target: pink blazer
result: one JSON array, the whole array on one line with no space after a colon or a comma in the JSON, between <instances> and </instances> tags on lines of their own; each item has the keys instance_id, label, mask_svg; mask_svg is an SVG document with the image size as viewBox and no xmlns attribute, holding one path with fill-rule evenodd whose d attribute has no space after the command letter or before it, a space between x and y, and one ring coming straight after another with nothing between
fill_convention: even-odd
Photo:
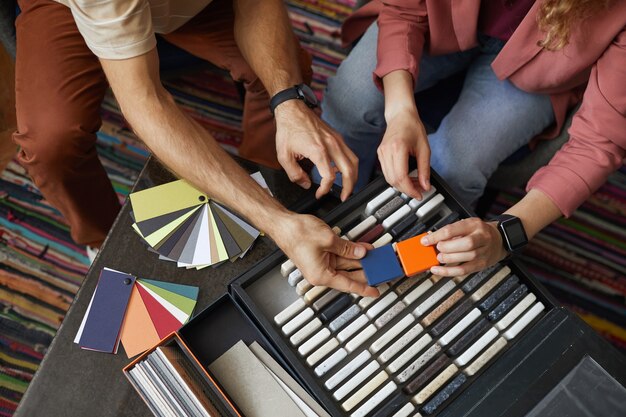
<instances>
[{"instance_id":1,"label":"pink blazer","mask_svg":"<svg viewBox=\"0 0 626 417\"><path fill-rule=\"evenodd\" d=\"M572 31L568 46L558 51L548 51L538 46L537 42L545 37L535 22L540 1L538 0L491 65L499 79L508 79L522 90L550 95L557 122L554 131L545 136L554 137L563 124L568 109L582 100L582 105L575 115L569 132L570 138L548 165L537 172L528 183L527 190L538 189L547 195L567 217L598 188L602 185L610 174L620 167L626 154L626 1L616 0L609 10L583 22ZM477 45L477 24L481 0L374 0L346 20L343 33L344 42L353 42L377 17L379 26L378 61L374 76L375 81L380 87L380 78L392 71L400 69L408 70L416 81L422 51L437 55L469 49Z\"/></svg>"}]
</instances>

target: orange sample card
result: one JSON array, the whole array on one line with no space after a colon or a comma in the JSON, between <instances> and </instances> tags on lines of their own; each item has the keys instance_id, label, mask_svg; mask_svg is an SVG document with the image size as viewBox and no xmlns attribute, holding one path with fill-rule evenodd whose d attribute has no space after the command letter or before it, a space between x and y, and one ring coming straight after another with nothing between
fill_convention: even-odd
<instances>
[{"instance_id":1,"label":"orange sample card","mask_svg":"<svg viewBox=\"0 0 626 417\"><path fill-rule=\"evenodd\" d=\"M396 250L405 273L408 277L425 271L434 266L439 265L437 258L437 254L434 246L423 246L420 242L421 238L427 234L427 232L406 240L396 243Z\"/></svg>"}]
</instances>

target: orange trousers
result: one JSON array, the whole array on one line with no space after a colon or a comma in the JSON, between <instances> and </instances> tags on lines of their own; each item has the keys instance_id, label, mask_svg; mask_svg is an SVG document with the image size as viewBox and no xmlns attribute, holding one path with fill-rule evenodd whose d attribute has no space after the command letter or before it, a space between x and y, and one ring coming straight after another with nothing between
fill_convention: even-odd
<instances>
[{"instance_id":1,"label":"orange trousers","mask_svg":"<svg viewBox=\"0 0 626 417\"><path fill-rule=\"evenodd\" d=\"M12 138L20 146L19 161L27 170L46 200L60 211L70 225L72 237L77 243L100 247L120 208L119 202L96 152L96 134L101 124L99 112L108 84L98 59L88 48L77 28L69 8L52 0L20 0L21 13L17 19L16 97L17 129ZM230 72L234 80L243 82L246 91L243 118L243 141L238 153L243 157L268 166L278 168L275 149L275 124L269 109L269 96L264 86L245 60L234 39L233 26L234 19L232 3L228 0L215 0L198 15L176 31L163 36L167 41ZM300 66L305 82L311 79L311 57L300 47Z\"/></svg>"}]
</instances>

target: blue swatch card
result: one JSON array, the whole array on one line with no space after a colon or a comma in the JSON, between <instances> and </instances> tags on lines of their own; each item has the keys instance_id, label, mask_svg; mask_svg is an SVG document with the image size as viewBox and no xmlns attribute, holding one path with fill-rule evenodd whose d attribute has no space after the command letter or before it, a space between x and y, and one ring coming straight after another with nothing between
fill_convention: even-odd
<instances>
[{"instance_id":1,"label":"blue swatch card","mask_svg":"<svg viewBox=\"0 0 626 417\"><path fill-rule=\"evenodd\" d=\"M81 348L112 353L116 351L119 342L120 332L129 300L136 278L131 275L105 268L102 271L81 330L80 338L78 342Z\"/></svg>"},{"instance_id":2,"label":"blue swatch card","mask_svg":"<svg viewBox=\"0 0 626 417\"><path fill-rule=\"evenodd\" d=\"M361 261L362 266L366 276L369 285L373 286L405 276L396 254L391 244L389 244L372 250L368 252L366 256Z\"/></svg>"}]
</instances>

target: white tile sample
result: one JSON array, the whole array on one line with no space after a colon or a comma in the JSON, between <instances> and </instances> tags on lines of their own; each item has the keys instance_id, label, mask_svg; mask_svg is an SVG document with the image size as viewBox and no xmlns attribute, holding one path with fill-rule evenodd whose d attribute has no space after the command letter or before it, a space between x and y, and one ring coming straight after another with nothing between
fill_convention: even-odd
<instances>
[{"instance_id":1,"label":"white tile sample","mask_svg":"<svg viewBox=\"0 0 626 417\"><path fill-rule=\"evenodd\" d=\"M371 244L376 248L386 245L392 242L393 238L391 234L390 233L386 233Z\"/></svg>"},{"instance_id":2,"label":"white tile sample","mask_svg":"<svg viewBox=\"0 0 626 417\"><path fill-rule=\"evenodd\" d=\"M493 358L505 347L507 343L506 339L499 337L493 344L473 361L470 365L466 367L464 371L468 376L472 376L475 374L485 365Z\"/></svg>"},{"instance_id":3,"label":"white tile sample","mask_svg":"<svg viewBox=\"0 0 626 417\"><path fill-rule=\"evenodd\" d=\"M377 330L373 324L371 324L366 327L352 339L346 343L346 349L351 353L353 352L367 340L375 334Z\"/></svg>"},{"instance_id":4,"label":"white tile sample","mask_svg":"<svg viewBox=\"0 0 626 417\"><path fill-rule=\"evenodd\" d=\"M398 371L407 363L414 358L432 341L432 337L427 333L420 338L412 344L405 350L392 362L387 366L388 372L394 373Z\"/></svg>"},{"instance_id":5,"label":"white tile sample","mask_svg":"<svg viewBox=\"0 0 626 417\"><path fill-rule=\"evenodd\" d=\"M289 336L295 332L299 328L309 321L315 314L311 308L307 307L301 312L285 324L282 328L282 332L287 336Z\"/></svg>"},{"instance_id":6,"label":"white tile sample","mask_svg":"<svg viewBox=\"0 0 626 417\"><path fill-rule=\"evenodd\" d=\"M304 299L307 304L310 304L324 293L328 288L325 286L315 286L312 288L304 294Z\"/></svg>"},{"instance_id":7,"label":"white tile sample","mask_svg":"<svg viewBox=\"0 0 626 417\"><path fill-rule=\"evenodd\" d=\"M419 208L417 209L416 214L420 220L428 217L434 213L443 203L445 199L443 195L438 194L433 197L427 202Z\"/></svg>"},{"instance_id":8,"label":"white tile sample","mask_svg":"<svg viewBox=\"0 0 626 417\"><path fill-rule=\"evenodd\" d=\"M451 364L417 394L412 399L418 404L422 404L435 392L457 372L458 368L453 364Z\"/></svg>"},{"instance_id":9,"label":"white tile sample","mask_svg":"<svg viewBox=\"0 0 626 417\"><path fill-rule=\"evenodd\" d=\"M413 313L418 318L424 314L438 302L453 289L455 288L455 283L452 281L447 281L444 285L440 287L414 309Z\"/></svg>"},{"instance_id":10,"label":"white tile sample","mask_svg":"<svg viewBox=\"0 0 626 417\"><path fill-rule=\"evenodd\" d=\"M380 368L380 365L374 360L367 365L356 374L348 380L333 393L333 397L337 400L341 400L347 396L351 392L359 386L376 371Z\"/></svg>"},{"instance_id":11,"label":"white tile sample","mask_svg":"<svg viewBox=\"0 0 626 417\"><path fill-rule=\"evenodd\" d=\"M323 358L332 352L336 348L340 345L336 338L334 337L330 339L319 348L307 357L306 361L308 365L312 366L316 364Z\"/></svg>"},{"instance_id":12,"label":"white tile sample","mask_svg":"<svg viewBox=\"0 0 626 417\"><path fill-rule=\"evenodd\" d=\"M399 297L394 292L390 292L381 298L366 311L366 315L371 319L375 318L377 316L381 313L395 301Z\"/></svg>"},{"instance_id":13,"label":"white tile sample","mask_svg":"<svg viewBox=\"0 0 626 417\"><path fill-rule=\"evenodd\" d=\"M299 298L296 300L282 311L275 316L274 320L277 325L282 325L286 322L293 317L304 308L307 306L303 299Z\"/></svg>"},{"instance_id":14,"label":"white tile sample","mask_svg":"<svg viewBox=\"0 0 626 417\"><path fill-rule=\"evenodd\" d=\"M364 417L380 404L393 393L394 393L397 387L393 381L389 381L389 382L367 400L367 401L351 414L351 417Z\"/></svg>"},{"instance_id":15,"label":"white tile sample","mask_svg":"<svg viewBox=\"0 0 626 417\"><path fill-rule=\"evenodd\" d=\"M382 371L370 380L358 390L350 397L346 401L342 403L342 407L345 411L349 411L353 409L356 405L362 401L385 382L388 378L386 371Z\"/></svg>"},{"instance_id":16,"label":"white tile sample","mask_svg":"<svg viewBox=\"0 0 626 417\"><path fill-rule=\"evenodd\" d=\"M322 323L319 318L315 317L314 319L309 322L299 330L290 337L290 341L292 345L297 346L303 342L312 334L322 326Z\"/></svg>"},{"instance_id":17,"label":"white tile sample","mask_svg":"<svg viewBox=\"0 0 626 417\"><path fill-rule=\"evenodd\" d=\"M381 350L403 331L408 327L415 321L415 317L409 314L404 317L388 330L380 337L375 341L374 341L370 347L371 353L376 353Z\"/></svg>"},{"instance_id":18,"label":"white tile sample","mask_svg":"<svg viewBox=\"0 0 626 417\"><path fill-rule=\"evenodd\" d=\"M500 331L504 330L506 328L522 314L529 306L533 304L536 299L536 297L533 293L529 293L512 309L501 319L496 323L495 327Z\"/></svg>"},{"instance_id":19,"label":"white tile sample","mask_svg":"<svg viewBox=\"0 0 626 417\"><path fill-rule=\"evenodd\" d=\"M433 282L427 279L415 288L408 293L403 299L403 300L407 306L415 301L424 294L427 290L433 286Z\"/></svg>"},{"instance_id":20,"label":"white tile sample","mask_svg":"<svg viewBox=\"0 0 626 417\"><path fill-rule=\"evenodd\" d=\"M506 340L510 340L514 338L540 314L545 308L542 302L537 302L505 332L503 335Z\"/></svg>"},{"instance_id":21,"label":"white tile sample","mask_svg":"<svg viewBox=\"0 0 626 417\"><path fill-rule=\"evenodd\" d=\"M499 333L496 328L491 328L455 359L454 362L457 366L461 367L466 365L468 363L481 351L497 337Z\"/></svg>"},{"instance_id":22,"label":"white tile sample","mask_svg":"<svg viewBox=\"0 0 626 417\"><path fill-rule=\"evenodd\" d=\"M405 333L397 340L384 351L380 354L379 359L382 363L386 363L390 361L392 357L393 357L412 342L422 331L423 329L420 324L417 324Z\"/></svg>"},{"instance_id":23,"label":"white tile sample","mask_svg":"<svg viewBox=\"0 0 626 417\"><path fill-rule=\"evenodd\" d=\"M302 296L312 288L313 288L313 285L309 283L306 279L301 280L296 286L296 293L301 296Z\"/></svg>"},{"instance_id":24,"label":"white tile sample","mask_svg":"<svg viewBox=\"0 0 626 417\"><path fill-rule=\"evenodd\" d=\"M388 217L384 221L383 219L382 225L385 231L389 230L392 226L409 214L411 210L409 206L405 204L398 209Z\"/></svg>"},{"instance_id":25,"label":"white tile sample","mask_svg":"<svg viewBox=\"0 0 626 417\"><path fill-rule=\"evenodd\" d=\"M288 279L288 283L290 286L294 287L303 279L303 275L299 269L295 269L289 274Z\"/></svg>"},{"instance_id":26,"label":"white tile sample","mask_svg":"<svg viewBox=\"0 0 626 417\"><path fill-rule=\"evenodd\" d=\"M363 366L371 357L369 351L365 350L358 355L347 364L344 366L325 382L325 387L330 390L334 388L338 385L344 380L355 372Z\"/></svg>"},{"instance_id":27,"label":"white tile sample","mask_svg":"<svg viewBox=\"0 0 626 417\"><path fill-rule=\"evenodd\" d=\"M414 198L409 203L410 208L414 211L418 208L425 204L436 192L436 187L432 186L431 185L431 189L422 193L422 199L418 200Z\"/></svg>"},{"instance_id":28,"label":"white tile sample","mask_svg":"<svg viewBox=\"0 0 626 417\"><path fill-rule=\"evenodd\" d=\"M298 349L298 351L301 356L305 356L312 352L316 348L327 339L329 338L331 334L330 330L326 328L323 328L320 330L308 340L301 345Z\"/></svg>"},{"instance_id":29,"label":"white tile sample","mask_svg":"<svg viewBox=\"0 0 626 417\"><path fill-rule=\"evenodd\" d=\"M444 346L448 345L451 341L455 339L460 333L468 327L481 315L479 310L476 308L474 308L461 320L456 324L447 332L440 338L439 343Z\"/></svg>"},{"instance_id":30,"label":"white tile sample","mask_svg":"<svg viewBox=\"0 0 626 417\"><path fill-rule=\"evenodd\" d=\"M490 277L488 281L485 283L470 296L472 300L476 302L481 299L485 296L510 274L511 270L508 266L505 266L499 270L494 275Z\"/></svg>"},{"instance_id":31,"label":"white tile sample","mask_svg":"<svg viewBox=\"0 0 626 417\"><path fill-rule=\"evenodd\" d=\"M411 403L408 403L399 410L391 417L409 417L414 410L415 410L415 406Z\"/></svg>"},{"instance_id":32,"label":"white tile sample","mask_svg":"<svg viewBox=\"0 0 626 417\"><path fill-rule=\"evenodd\" d=\"M367 204L364 211L367 216L372 215L375 211L381 207L398 193L393 187L389 187L369 202Z\"/></svg>"},{"instance_id":33,"label":"white tile sample","mask_svg":"<svg viewBox=\"0 0 626 417\"><path fill-rule=\"evenodd\" d=\"M374 302L379 299L388 291L390 287L388 284L384 283L376 287L377 288L379 292L379 296L377 297L363 297L363 298L359 300L358 305L363 309L367 308L370 305Z\"/></svg>"},{"instance_id":34,"label":"white tile sample","mask_svg":"<svg viewBox=\"0 0 626 417\"><path fill-rule=\"evenodd\" d=\"M295 265L292 260L288 259L288 260L284 262L281 266L281 273L284 277L288 277L291 272L295 269Z\"/></svg>"},{"instance_id":35,"label":"white tile sample","mask_svg":"<svg viewBox=\"0 0 626 417\"><path fill-rule=\"evenodd\" d=\"M344 359L346 358L348 354L346 350L342 348L340 348L316 367L314 371L317 376L320 377L326 374L330 370Z\"/></svg>"},{"instance_id":36,"label":"white tile sample","mask_svg":"<svg viewBox=\"0 0 626 417\"><path fill-rule=\"evenodd\" d=\"M370 320L363 314L362 314L346 327L337 334L337 338L342 342L346 341L348 339L367 324Z\"/></svg>"},{"instance_id":37,"label":"white tile sample","mask_svg":"<svg viewBox=\"0 0 626 417\"><path fill-rule=\"evenodd\" d=\"M368 230L372 228L376 223L376 218L372 215L370 215L346 233L346 237L350 240L354 240L363 234Z\"/></svg>"}]
</instances>

